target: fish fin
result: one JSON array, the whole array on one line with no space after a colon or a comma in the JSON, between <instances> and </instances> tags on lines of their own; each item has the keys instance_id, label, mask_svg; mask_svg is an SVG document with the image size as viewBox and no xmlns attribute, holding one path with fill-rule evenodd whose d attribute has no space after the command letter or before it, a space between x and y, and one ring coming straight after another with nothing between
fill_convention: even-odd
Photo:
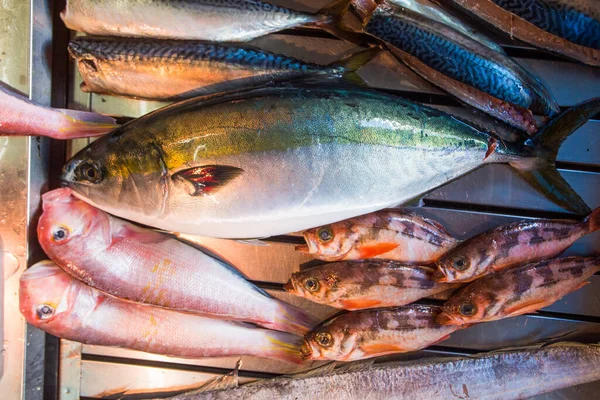
<instances>
[{"instance_id":1,"label":"fish fin","mask_svg":"<svg viewBox=\"0 0 600 400\"><path fill-rule=\"evenodd\" d=\"M330 64L329 67L343 69L343 73L342 77L347 81L360 85L366 85L365 81L358 75L357 71L378 56L382 51L382 47L376 46L356 52L342 59Z\"/></svg>"},{"instance_id":2,"label":"fish fin","mask_svg":"<svg viewBox=\"0 0 600 400\"><path fill-rule=\"evenodd\" d=\"M197 388L186 392L180 395L186 396L195 395L211 391L231 389L235 388L239 386L239 370L242 364L242 360L241 359L236 362L234 369L230 372L226 374L209 380L205 382Z\"/></svg>"},{"instance_id":3,"label":"fish fin","mask_svg":"<svg viewBox=\"0 0 600 400\"><path fill-rule=\"evenodd\" d=\"M430 346L432 346L442 342L450 338L451 336L451 334L447 334L436 341L430 344ZM465 328L468 326L464 326Z\"/></svg>"},{"instance_id":4,"label":"fish fin","mask_svg":"<svg viewBox=\"0 0 600 400\"><path fill-rule=\"evenodd\" d=\"M263 247L267 247L271 245L259 239L239 239L234 241L238 242L237 243L256 246Z\"/></svg>"},{"instance_id":5,"label":"fish fin","mask_svg":"<svg viewBox=\"0 0 600 400\"><path fill-rule=\"evenodd\" d=\"M194 188L194 192L190 195L195 196L203 195L214 192L224 186L229 182L245 172L240 168L224 165L207 165L203 166L193 167L179 171L172 175L172 179L182 179L191 183Z\"/></svg>"},{"instance_id":6,"label":"fish fin","mask_svg":"<svg viewBox=\"0 0 600 400\"><path fill-rule=\"evenodd\" d=\"M349 300L340 300L339 302L344 309L353 311L354 310L358 310L363 309L372 308L381 304L381 301L376 300L362 299L356 299L352 300L348 299Z\"/></svg>"},{"instance_id":7,"label":"fish fin","mask_svg":"<svg viewBox=\"0 0 600 400\"><path fill-rule=\"evenodd\" d=\"M399 246L397 243L379 243L369 246L361 246L359 251L360 259L367 259L374 258L375 256L387 253L395 249Z\"/></svg>"},{"instance_id":8,"label":"fish fin","mask_svg":"<svg viewBox=\"0 0 600 400\"><path fill-rule=\"evenodd\" d=\"M334 361L325 364L321 366L309 370L287 375L284 376L298 379L303 379L316 376L322 376L333 372L338 364L338 362Z\"/></svg>"},{"instance_id":9,"label":"fish fin","mask_svg":"<svg viewBox=\"0 0 600 400\"><path fill-rule=\"evenodd\" d=\"M320 321L317 317L310 313L297 307L280 300L275 300L279 303L275 313L274 319L272 323L261 323L261 325L270 329L304 335L314 328Z\"/></svg>"},{"instance_id":10,"label":"fish fin","mask_svg":"<svg viewBox=\"0 0 600 400\"><path fill-rule=\"evenodd\" d=\"M400 346L396 344L386 343L376 343L372 344L361 345L360 349L370 357L377 356L387 355L389 354L400 353L408 351L407 349Z\"/></svg>"},{"instance_id":11,"label":"fish fin","mask_svg":"<svg viewBox=\"0 0 600 400\"><path fill-rule=\"evenodd\" d=\"M344 17L349 11L350 5L353 0L337 0L318 11L318 14L328 17L323 21L317 21L314 25L324 30L341 39L367 48L373 41L368 35L350 30L350 28L345 26L343 22Z\"/></svg>"},{"instance_id":12,"label":"fish fin","mask_svg":"<svg viewBox=\"0 0 600 400\"><path fill-rule=\"evenodd\" d=\"M261 356L296 364L302 364L304 361L302 356L301 347L305 340L300 336L285 332L270 331L266 330L265 334L269 343L268 347L266 349L256 348L257 352L256 356Z\"/></svg>"},{"instance_id":13,"label":"fish fin","mask_svg":"<svg viewBox=\"0 0 600 400\"><path fill-rule=\"evenodd\" d=\"M532 300L513 307L506 308L506 317L513 317L528 313L534 312L549 305L553 303L553 301L543 300Z\"/></svg>"},{"instance_id":14,"label":"fish fin","mask_svg":"<svg viewBox=\"0 0 600 400\"><path fill-rule=\"evenodd\" d=\"M55 110L65 115L68 120L68 125L61 127L60 135L55 135L54 139L66 139L79 138L93 136L97 136L111 131L119 126L114 118L107 116L91 112L63 109Z\"/></svg>"},{"instance_id":15,"label":"fish fin","mask_svg":"<svg viewBox=\"0 0 600 400\"><path fill-rule=\"evenodd\" d=\"M375 363L375 359L368 359L364 360L361 360L348 363L345 364L340 367L335 371L339 373L342 372L350 372L359 370L370 367Z\"/></svg>"},{"instance_id":16,"label":"fish fin","mask_svg":"<svg viewBox=\"0 0 600 400\"><path fill-rule=\"evenodd\" d=\"M532 187L536 189L548 199L567 210L580 215L590 214L591 210L583 200L564 179L556 169L555 162L560 146L564 140L591 118L600 112L600 98L595 98L570 108L551 121L538 133L531 138L525 141L525 145L532 146L537 153L538 157L537 162L510 162L510 164Z\"/></svg>"},{"instance_id":17,"label":"fish fin","mask_svg":"<svg viewBox=\"0 0 600 400\"><path fill-rule=\"evenodd\" d=\"M589 224L589 233L594 232L598 230L600 230L600 207L594 210L584 221L584 222Z\"/></svg>"},{"instance_id":18,"label":"fish fin","mask_svg":"<svg viewBox=\"0 0 600 400\"><path fill-rule=\"evenodd\" d=\"M581 283L571 291L568 293L571 293L578 290L587 285L591 283L590 281L585 281Z\"/></svg>"}]
</instances>

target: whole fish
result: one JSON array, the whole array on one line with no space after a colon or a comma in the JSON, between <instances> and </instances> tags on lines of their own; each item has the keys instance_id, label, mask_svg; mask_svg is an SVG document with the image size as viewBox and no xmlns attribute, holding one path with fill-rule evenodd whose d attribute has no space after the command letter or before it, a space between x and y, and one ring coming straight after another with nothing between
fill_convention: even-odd
<instances>
[{"instance_id":1,"label":"whole fish","mask_svg":"<svg viewBox=\"0 0 600 400\"><path fill-rule=\"evenodd\" d=\"M371 258L378 258L410 263L417 263L426 264L434 261L461 242L451 236L440 224L433 220L415 214L392 210L380 211L304 231L303 235L307 245L296 245L296 250L310 254L320 259L328 261L347 260L357 260Z\"/></svg>"},{"instance_id":2,"label":"whole fish","mask_svg":"<svg viewBox=\"0 0 600 400\"><path fill-rule=\"evenodd\" d=\"M600 347L594 344L588 345L577 343L562 342L545 346L540 345L502 350L464 357L428 358L397 363L380 363L370 366L350 364L338 369L332 369L332 364L317 371L265 380L235 387L235 382L227 389L175 396L173 400L229 400L246 399L277 400L285 397L297 400L307 400L331 398L334 393L336 400L377 399L406 399L423 400L455 398L501 400L522 399L568 387L600 380Z\"/></svg>"},{"instance_id":3,"label":"whole fish","mask_svg":"<svg viewBox=\"0 0 600 400\"><path fill-rule=\"evenodd\" d=\"M350 361L397 353L401 353L419 350L449 338L451 333L462 327L452 326L441 326L435 321L442 309L435 306L412 305L401 307L366 310L347 313L327 321L305 336L305 343L302 348L303 357L313 360L329 360Z\"/></svg>"},{"instance_id":4,"label":"whole fish","mask_svg":"<svg viewBox=\"0 0 600 400\"><path fill-rule=\"evenodd\" d=\"M438 323L445 325L460 325L491 321L516 316L535 311L553 304L564 296L588 284L587 279L600 270L600 256L584 257L577 256L555 259L526 265L496 274L486 276L477 280L456 293L443 305L443 312L438 317Z\"/></svg>"},{"instance_id":5,"label":"whole fish","mask_svg":"<svg viewBox=\"0 0 600 400\"><path fill-rule=\"evenodd\" d=\"M436 280L443 282L467 282L472 281L484 275L503 270L529 262L542 260L556 256L565 250L581 237L600 229L600 207L582 221L570 220L555 220L541 219L517 222L495 228L482 233L464 242L439 259L436 263L438 270L435 276Z\"/></svg>"},{"instance_id":6,"label":"whole fish","mask_svg":"<svg viewBox=\"0 0 600 400\"><path fill-rule=\"evenodd\" d=\"M83 91L118 95L149 99L172 99L192 97L211 85L227 83L236 88L255 87L274 80L278 81L317 76L338 77L344 76L348 79L361 80L354 72L380 52L375 48L353 54L345 59L327 66L308 63L289 57L264 51L250 46L219 44L209 42L97 37L77 37L69 43L69 53L76 60L79 71L84 81L80 86Z\"/></svg>"},{"instance_id":7,"label":"whole fish","mask_svg":"<svg viewBox=\"0 0 600 400\"><path fill-rule=\"evenodd\" d=\"M20 279L20 310L28 323L60 338L88 344L119 347L176 357L190 358L251 355L297 363L301 362L300 343L302 338L292 334L262 329L246 324L214 319L152 306L143 305L115 298L90 287L72 277L50 261L42 261L25 271Z\"/></svg>"},{"instance_id":8,"label":"whole fish","mask_svg":"<svg viewBox=\"0 0 600 400\"><path fill-rule=\"evenodd\" d=\"M223 42L232 41L247 41L277 31L302 26L320 27L324 29L338 31L335 26L348 6L349 0L339 0L326 7L316 14L296 11L258 0L195 0L175 1L153 0L67 0L66 8L61 13L61 18L69 29L99 35L203 40Z\"/></svg>"},{"instance_id":9,"label":"whole fish","mask_svg":"<svg viewBox=\"0 0 600 400\"><path fill-rule=\"evenodd\" d=\"M289 292L316 302L343 309L352 310L380 307L402 306L418 300L460 286L453 284L448 284L435 282L432 277L434 268L418 266L407 266L395 261L379 260L370 260L366 261L352 261L328 263L294 273L284 288Z\"/></svg>"},{"instance_id":10,"label":"whole fish","mask_svg":"<svg viewBox=\"0 0 600 400\"><path fill-rule=\"evenodd\" d=\"M534 134L538 128L531 112L551 117L559 113L560 109L557 102L539 80L505 54L467 35L450 24L434 19L428 14L422 13L420 8L397 7L383 1L366 20L364 31L389 45L393 53L419 75L468 104L523 130ZM405 1L400 3L410 7L414 1Z\"/></svg>"},{"instance_id":11,"label":"whole fish","mask_svg":"<svg viewBox=\"0 0 600 400\"><path fill-rule=\"evenodd\" d=\"M285 86L196 98L163 108L133 121L86 147L65 165L62 175L63 184L74 189L76 196L109 213L164 230L222 238L257 238L294 232L331 223L393 206L416 197L489 163L509 163L532 185L550 199L572 211L588 214L590 209L555 170L554 158L562 140L600 109L600 98L570 109L536 136L524 143L505 143L442 112L376 91L354 86Z\"/></svg>"},{"instance_id":12,"label":"whole fish","mask_svg":"<svg viewBox=\"0 0 600 400\"><path fill-rule=\"evenodd\" d=\"M573 59L592 66L600 67L600 10L597 0L452 0L458 5L477 17L514 38L544 50Z\"/></svg>"},{"instance_id":13,"label":"whole fish","mask_svg":"<svg viewBox=\"0 0 600 400\"><path fill-rule=\"evenodd\" d=\"M43 211L38 224L38 239L46 254L69 274L89 285L117 297L153 305L216 316L224 319L247 321L271 329L303 334L307 332L319 322L316 318L300 309L272 297L245 279L237 270L210 256L165 234L142 228L109 215L72 196L71 189L64 188L54 190L43 195Z\"/></svg>"},{"instance_id":14,"label":"whole fish","mask_svg":"<svg viewBox=\"0 0 600 400\"><path fill-rule=\"evenodd\" d=\"M11 90L5 85L0 82L0 135L46 136L56 139L68 139L101 135L119 126L113 118L95 113L64 109L58 109L42 106Z\"/></svg>"}]
</instances>

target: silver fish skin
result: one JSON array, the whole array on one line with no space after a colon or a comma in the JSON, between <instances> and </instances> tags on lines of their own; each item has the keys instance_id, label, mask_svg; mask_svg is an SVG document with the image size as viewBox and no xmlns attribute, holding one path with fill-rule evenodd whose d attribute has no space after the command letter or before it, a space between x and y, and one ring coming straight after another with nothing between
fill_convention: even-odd
<instances>
[{"instance_id":1,"label":"silver fish skin","mask_svg":"<svg viewBox=\"0 0 600 400\"><path fill-rule=\"evenodd\" d=\"M162 109L135 120L88 146L67 163L62 174L63 184L72 188L77 197L111 214L170 231L224 238L255 238L300 231L394 206L418 196L489 163L509 163L548 198L569 209L588 214L589 208L556 171L552 162L562 139L586 120L579 117L581 109L592 112L600 108L600 99L572 108L566 115L570 123L554 125L526 144L502 142L443 113L390 95L354 86L303 85L267 88L212 97L191 99ZM544 177L544 184L535 181Z\"/></svg>"},{"instance_id":2,"label":"silver fish skin","mask_svg":"<svg viewBox=\"0 0 600 400\"><path fill-rule=\"evenodd\" d=\"M61 17L69 29L98 35L206 40L211 41L247 41L277 31L301 25L325 21L327 16L299 12L256 0L185 0L179 1L157 0L68 0L65 10L61 12Z\"/></svg>"},{"instance_id":3,"label":"silver fish skin","mask_svg":"<svg viewBox=\"0 0 600 400\"><path fill-rule=\"evenodd\" d=\"M455 398L501 400L523 399L568 387L600 380L600 347L596 345L586 345L578 343L562 342L546 346L533 346L503 350L466 357L454 358L436 358L398 363L346 368L331 371L271 379L248 384L235 388L174 396L172 400L218 400L257 399L264 400L290 398L297 400L329 399L335 393L335 400L384 399L400 399L423 400Z\"/></svg>"}]
</instances>

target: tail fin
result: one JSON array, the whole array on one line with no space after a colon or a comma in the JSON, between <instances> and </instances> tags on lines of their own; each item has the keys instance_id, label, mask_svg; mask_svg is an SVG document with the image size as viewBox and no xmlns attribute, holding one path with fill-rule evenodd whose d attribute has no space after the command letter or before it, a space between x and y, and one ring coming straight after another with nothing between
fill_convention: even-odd
<instances>
[{"instance_id":1,"label":"tail fin","mask_svg":"<svg viewBox=\"0 0 600 400\"><path fill-rule=\"evenodd\" d=\"M278 331L289 332L301 335L308 333L315 326L321 321L318 318L312 314L280 300L275 315L274 322L266 324L261 322L261 326Z\"/></svg>"},{"instance_id":2,"label":"tail fin","mask_svg":"<svg viewBox=\"0 0 600 400\"><path fill-rule=\"evenodd\" d=\"M533 163L528 162L524 163L514 162L510 163L527 182L556 204L579 215L587 215L592 211L581 198L564 179L556 169L555 162L559 149L564 140L596 114L600 112L600 98L595 98L572 107L561 114L551 121L539 132L524 143L527 145L532 146L538 157L537 161Z\"/></svg>"},{"instance_id":3,"label":"tail fin","mask_svg":"<svg viewBox=\"0 0 600 400\"><path fill-rule=\"evenodd\" d=\"M594 210L584 221L584 222L589 224L589 233L596 232L594 231L600 230L600 207Z\"/></svg>"},{"instance_id":4,"label":"tail fin","mask_svg":"<svg viewBox=\"0 0 600 400\"><path fill-rule=\"evenodd\" d=\"M91 112L63 109L56 110L65 115L68 122L62 127L60 136L54 138L59 139L67 139L97 136L108 132L120 126L116 122L114 118L107 116Z\"/></svg>"},{"instance_id":5,"label":"tail fin","mask_svg":"<svg viewBox=\"0 0 600 400\"><path fill-rule=\"evenodd\" d=\"M357 74L357 71L378 56L382 51L381 47L377 46L356 52L342 59L328 65L333 68L338 68L342 69L342 76L345 80L355 84L364 85L365 81Z\"/></svg>"},{"instance_id":6,"label":"tail fin","mask_svg":"<svg viewBox=\"0 0 600 400\"><path fill-rule=\"evenodd\" d=\"M316 22L314 25L324 30L341 39L361 46L368 47L371 42L368 35L355 31L348 25L344 23L345 16L348 15L349 10L353 0L336 0L331 4L319 10L318 14L325 16L324 21Z\"/></svg>"},{"instance_id":7,"label":"tail fin","mask_svg":"<svg viewBox=\"0 0 600 400\"><path fill-rule=\"evenodd\" d=\"M303 363L301 348L304 341L303 337L285 332L265 331L266 338L268 344L266 349L259 349L259 356L263 356L269 358L297 364Z\"/></svg>"}]
</instances>

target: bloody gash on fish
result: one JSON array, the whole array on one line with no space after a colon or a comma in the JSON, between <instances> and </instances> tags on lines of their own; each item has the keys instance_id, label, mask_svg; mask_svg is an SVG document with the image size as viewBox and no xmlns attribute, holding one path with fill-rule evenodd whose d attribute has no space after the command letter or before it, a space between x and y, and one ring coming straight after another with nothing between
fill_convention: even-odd
<instances>
[{"instance_id":1,"label":"bloody gash on fish","mask_svg":"<svg viewBox=\"0 0 600 400\"><path fill-rule=\"evenodd\" d=\"M394 210L383 210L369 214L304 231L303 235L307 244L295 246L297 251L306 252L320 259L328 261L347 260L356 260L372 258L378 258L409 263L429 263L435 261L441 256L457 245L460 241L451 236L442 225L433 220L411 213L407 213Z\"/></svg>"},{"instance_id":2,"label":"bloody gash on fish","mask_svg":"<svg viewBox=\"0 0 600 400\"><path fill-rule=\"evenodd\" d=\"M477 17L514 38L534 46L581 62L593 66L600 66L600 8L597 0L452 0L458 5Z\"/></svg>"},{"instance_id":3,"label":"bloody gash on fish","mask_svg":"<svg viewBox=\"0 0 600 400\"><path fill-rule=\"evenodd\" d=\"M466 35L462 22L428 1L395 0L390 3L383 1L364 19L364 31L387 44L393 54L422 77L466 103L529 133L535 133L538 128L532 113L552 117L561 111L558 104L539 79L533 75L495 46L489 46L490 39L483 40L478 36ZM374 0L357 0L363 2L369 2Z\"/></svg>"},{"instance_id":4,"label":"bloody gash on fish","mask_svg":"<svg viewBox=\"0 0 600 400\"><path fill-rule=\"evenodd\" d=\"M441 282L468 282L490 273L496 272L529 262L537 261L553 257L561 253L583 236L596 231L600 229L600 207L582 221L570 220L554 220L540 219L525 221L520 221L486 231L464 242L440 258L436 264L438 268L435 278Z\"/></svg>"},{"instance_id":5,"label":"bloody gash on fish","mask_svg":"<svg viewBox=\"0 0 600 400\"><path fill-rule=\"evenodd\" d=\"M390 207L417 197L489 163L508 163L527 181L549 199L571 211L586 215L590 209L556 170L554 162L560 143L600 109L600 99L594 99L566 111L535 136L522 143L503 142L444 113L388 94L355 86L284 86L192 99L157 110L127 124L83 149L64 166L62 183L72 188L76 196L112 214L164 230L224 238L252 238L289 233L327 224Z\"/></svg>"},{"instance_id":6,"label":"bloody gash on fish","mask_svg":"<svg viewBox=\"0 0 600 400\"><path fill-rule=\"evenodd\" d=\"M184 1L112 0L68 0L61 17L68 28L79 31L97 35L207 40L223 42L232 41L247 41L274 32L300 26L318 27L335 33L339 31L336 25L347 8L349 0L341 0L335 1L315 14L296 11L258 0L188 0Z\"/></svg>"},{"instance_id":7,"label":"bloody gash on fish","mask_svg":"<svg viewBox=\"0 0 600 400\"><path fill-rule=\"evenodd\" d=\"M38 224L38 240L48 256L71 275L87 284L117 297L154 305L209 315L225 319L251 322L266 328L304 334L318 323L318 319L305 311L272 297L248 281L233 267L175 239L171 236L138 226L111 216L72 196L71 189L63 188L51 191L43 195L43 211Z\"/></svg>"},{"instance_id":8,"label":"bloody gash on fish","mask_svg":"<svg viewBox=\"0 0 600 400\"><path fill-rule=\"evenodd\" d=\"M226 85L228 90L259 86L275 80L280 81L319 76L335 78L342 77L362 81L354 72L379 53L379 48L372 48L352 54L346 58L325 66L303 62L294 58L268 52L249 46L196 41L143 39L135 38L77 37L69 43L69 53L76 60L79 71L84 81L80 86L83 91L127 96L149 99L168 99L187 98L207 92L216 86Z\"/></svg>"},{"instance_id":9,"label":"bloody gash on fish","mask_svg":"<svg viewBox=\"0 0 600 400\"><path fill-rule=\"evenodd\" d=\"M246 324L221 320L130 302L113 297L90 287L72 277L50 261L43 261L27 269L21 276L19 298L20 310L28 323L60 338L88 344L119 347L176 357L191 358L251 355L297 363L301 362L300 346L302 338L292 334L262 329Z\"/></svg>"}]
</instances>

